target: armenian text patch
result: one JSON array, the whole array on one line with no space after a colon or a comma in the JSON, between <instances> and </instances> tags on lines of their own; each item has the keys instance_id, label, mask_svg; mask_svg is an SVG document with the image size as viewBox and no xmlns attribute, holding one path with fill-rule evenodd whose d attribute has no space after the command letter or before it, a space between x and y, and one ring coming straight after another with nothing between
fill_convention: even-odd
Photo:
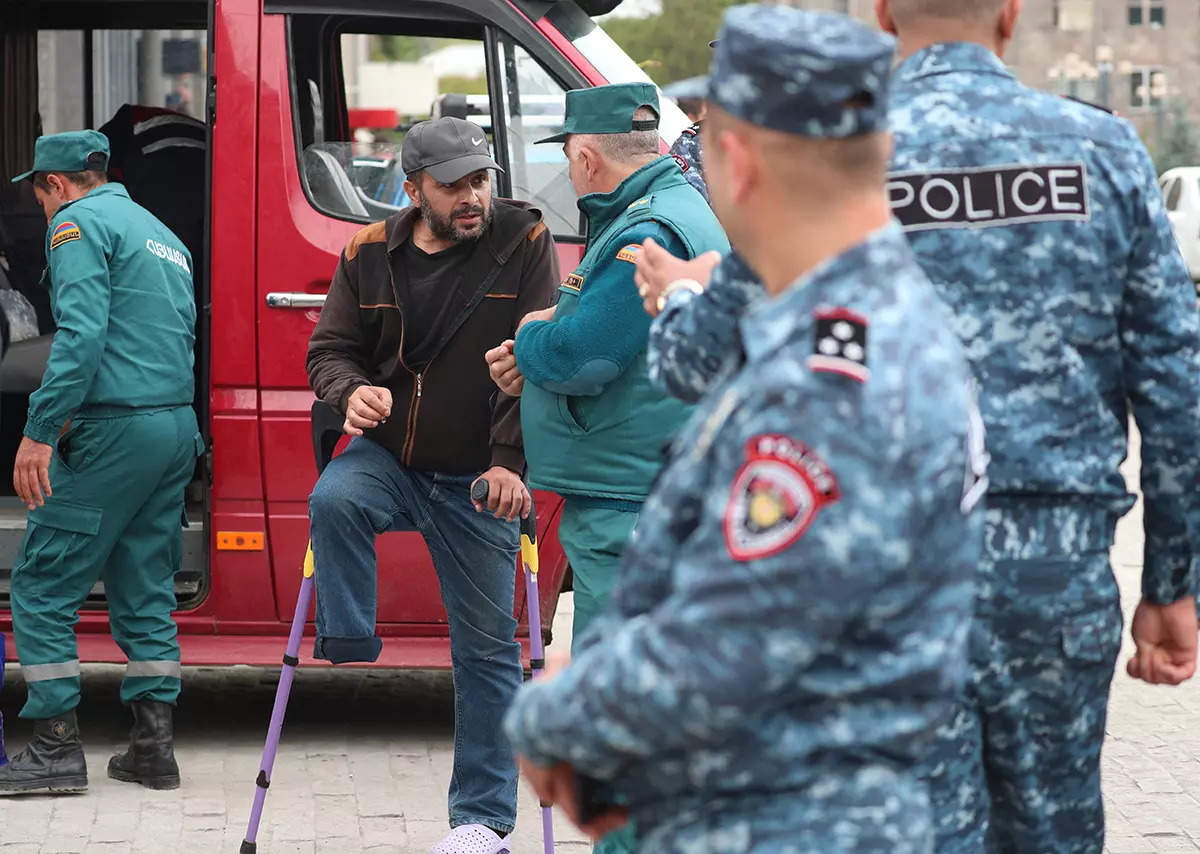
<instances>
[{"instance_id":1,"label":"armenian text patch","mask_svg":"<svg viewBox=\"0 0 1200 854\"><path fill-rule=\"evenodd\" d=\"M870 377L867 361L867 344L868 322L862 315L845 308L820 308L814 312L814 349L808 360L809 368L815 372L836 373L865 383Z\"/></svg>"},{"instance_id":2,"label":"armenian text patch","mask_svg":"<svg viewBox=\"0 0 1200 854\"><path fill-rule=\"evenodd\" d=\"M74 223L69 221L65 221L55 228L51 236L50 245L50 249L53 250L68 242L81 239L81 232L78 226Z\"/></svg>"},{"instance_id":3,"label":"armenian text patch","mask_svg":"<svg viewBox=\"0 0 1200 854\"><path fill-rule=\"evenodd\" d=\"M580 291L584 282L584 277L574 273L569 274L560 287L564 289L575 291Z\"/></svg>"},{"instance_id":4,"label":"armenian text patch","mask_svg":"<svg viewBox=\"0 0 1200 854\"><path fill-rule=\"evenodd\" d=\"M624 246L617 254L617 259L623 261L636 264L639 256L642 250L642 246L635 244Z\"/></svg>"},{"instance_id":5,"label":"armenian text patch","mask_svg":"<svg viewBox=\"0 0 1200 854\"><path fill-rule=\"evenodd\" d=\"M804 535L822 507L840 499L840 490L835 475L823 459L803 443L784 435L762 434L749 439L745 447L746 461L735 477L724 516L724 534L728 552L738 562L770 557L787 549Z\"/></svg>"},{"instance_id":6,"label":"armenian text patch","mask_svg":"<svg viewBox=\"0 0 1200 854\"><path fill-rule=\"evenodd\" d=\"M1086 166L1078 162L1052 165L968 168L921 172L894 173L888 176L887 188L892 212L906 231L952 228L985 228L1025 222L1087 221L1091 218Z\"/></svg>"}]
</instances>

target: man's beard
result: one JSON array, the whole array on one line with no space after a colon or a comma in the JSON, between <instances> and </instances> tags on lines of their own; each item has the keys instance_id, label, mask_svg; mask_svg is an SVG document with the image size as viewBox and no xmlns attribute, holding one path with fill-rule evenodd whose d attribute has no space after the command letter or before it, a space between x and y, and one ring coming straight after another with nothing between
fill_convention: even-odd
<instances>
[{"instance_id":1,"label":"man's beard","mask_svg":"<svg viewBox=\"0 0 1200 854\"><path fill-rule=\"evenodd\" d=\"M449 217L441 218L433 210L427 198L422 196L420 200L420 207L423 219L437 239L458 243L480 239L493 219L493 210L491 205L461 206L453 211ZM479 214L482 218L479 225L472 227L470 231L464 231L457 226L455 217Z\"/></svg>"}]
</instances>

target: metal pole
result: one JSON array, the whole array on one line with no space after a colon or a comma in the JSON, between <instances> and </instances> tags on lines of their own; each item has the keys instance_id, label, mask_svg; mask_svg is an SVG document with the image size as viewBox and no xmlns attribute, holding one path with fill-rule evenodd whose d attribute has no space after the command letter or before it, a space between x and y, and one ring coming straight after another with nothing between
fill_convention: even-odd
<instances>
[{"instance_id":1,"label":"metal pole","mask_svg":"<svg viewBox=\"0 0 1200 854\"><path fill-rule=\"evenodd\" d=\"M94 57L93 31L89 29L83 31L84 121L84 128L95 128Z\"/></svg>"}]
</instances>

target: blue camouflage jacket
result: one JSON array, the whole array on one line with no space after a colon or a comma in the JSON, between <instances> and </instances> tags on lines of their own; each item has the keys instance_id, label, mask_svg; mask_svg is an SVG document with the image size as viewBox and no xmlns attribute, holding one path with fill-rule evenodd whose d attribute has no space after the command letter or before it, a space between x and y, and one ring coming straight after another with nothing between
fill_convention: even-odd
<instances>
[{"instance_id":1,"label":"blue camouflage jacket","mask_svg":"<svg viewBox=\"0 0 1200 854\"><path fill-rule=\"evenodd\" d=\"M648 500L624 561L613 610L582 638L574 661L554 680L524 687L506 720L513 748L539 763L568 762L582 773L609 783L632 803L642 851L778 851L767 842L795 843L797 829L833 833L822 799L839 801L840 829L863 844L812 850L919 851L928 831L927 804L913 773L924 742L949 709L965 675L965 639L971 604L971 583L981 544L980 512L969 510L981 490L968 454L969 374L957 339L897 228L891 226L813 272L776 299L762 302L741 321L740 354L717 390L696 409ZM900 835L878 844L866 842L875 832Z\"/></svg>"},{"instance_id":2,"label":"blue camouflage jacket","mask_svg":"<svg viewBox=\"0 0 1200 854\"><path fill-rule=\"evenodd\" d=\"M698 121L682 133L672 146L669 153L679 164L688 183L694 188L708 201L708 192L702 169L702 153L699 133L701 125Z\"/></svg>"},{"instance_id":3,"label":"blue camouflage jacket","mask_svg":"<svg viewBox=\"0 0 1200 854\"><path fill-rule=\"evenodd\" d=\"M736 252L731 252L722 259L703 292L698 295L688 290L676 290L667 300L663 310L650 328L647 358L650 379L659 390L688 402L698 402L711 388L729 359L735 358L740 347L738 320L752 303L765 295L761 281Z\"/></svg>"},{"instance_id":4,"label":"blue camouflage jacket","mask_svg":"<svg viewBox=\"0 0 1200 854\"><path fill-rule=\"evenodd\" d=\"M938 44L908 58L895 73L890 117L897 144L889 186L892 203L919 261L950 308L981 387L980 402L990 439L992 494L1100 504L1119 516L1133 505L1118 468L1126 453L1129 406L1141 431L1146 541L1142 594L1162 604L1196 592L1200 582L1200 456L1193 451L1200 436L1196 296L1172 234L1149 157L1130 124L1089 106L1029 89L1018 82L995 55L978 44ZM675 294L651 329L648 363L656 385L684 399L696 400L711 387L723 362L714 348L731 346L736 334L736 310L754 296L724 262L703 298Z\"/></svg>"},{"instance_id":5,"label":"blue camouflage jacket","mask_svg":"<svg viewBox=\"0 0 1200 854\"><path fill-rule=\"evenodd\" d=\"M1196 591L1195 557L1200 556L1200 516L1188 521L1200 494L1200 397L1196 295L1170 227L1152 163L1132 126L1102 111L1022 86L991 51L970 43L938 44L908 58L895 73L890 117L897 144L888 188L894 209L920 262L951 311L980 386L980 403L989 436L991 495L1081 499L1123 515L1134 502L1118 469L1126 454L1130 406L1140 429L1146 539L1143 594L1165 604Z\"/></svg>"}]
</instances>

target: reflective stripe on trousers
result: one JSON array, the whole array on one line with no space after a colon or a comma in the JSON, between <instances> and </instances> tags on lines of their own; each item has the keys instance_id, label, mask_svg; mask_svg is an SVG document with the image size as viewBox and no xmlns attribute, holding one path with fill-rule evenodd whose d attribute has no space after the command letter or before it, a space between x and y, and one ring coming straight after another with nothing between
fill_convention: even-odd
<instances>
[{"instance_id":1,"label":"reflective stripe on trousers","mask_svg":"<svg viewBox=\"0 0 1200 854\"><path fill-rule=\"evenodd\" d=\"M21 672L26 683L76 677L80 676L80 663L78 659L55 663L22 665Z\"/></svg>"},{"instance_id":2,"label":"reflective stripe on trousers","mask_svg":"<svg viewBox=\"0 0 1200 854\"><path fill-rule=\"evenodd\" d=\"M173 660L159 660L155 661L128 661L125 674L127 678L148 677L164 677L181 679L181 665L179 661Z\"/></svg>"}]
</instances>

